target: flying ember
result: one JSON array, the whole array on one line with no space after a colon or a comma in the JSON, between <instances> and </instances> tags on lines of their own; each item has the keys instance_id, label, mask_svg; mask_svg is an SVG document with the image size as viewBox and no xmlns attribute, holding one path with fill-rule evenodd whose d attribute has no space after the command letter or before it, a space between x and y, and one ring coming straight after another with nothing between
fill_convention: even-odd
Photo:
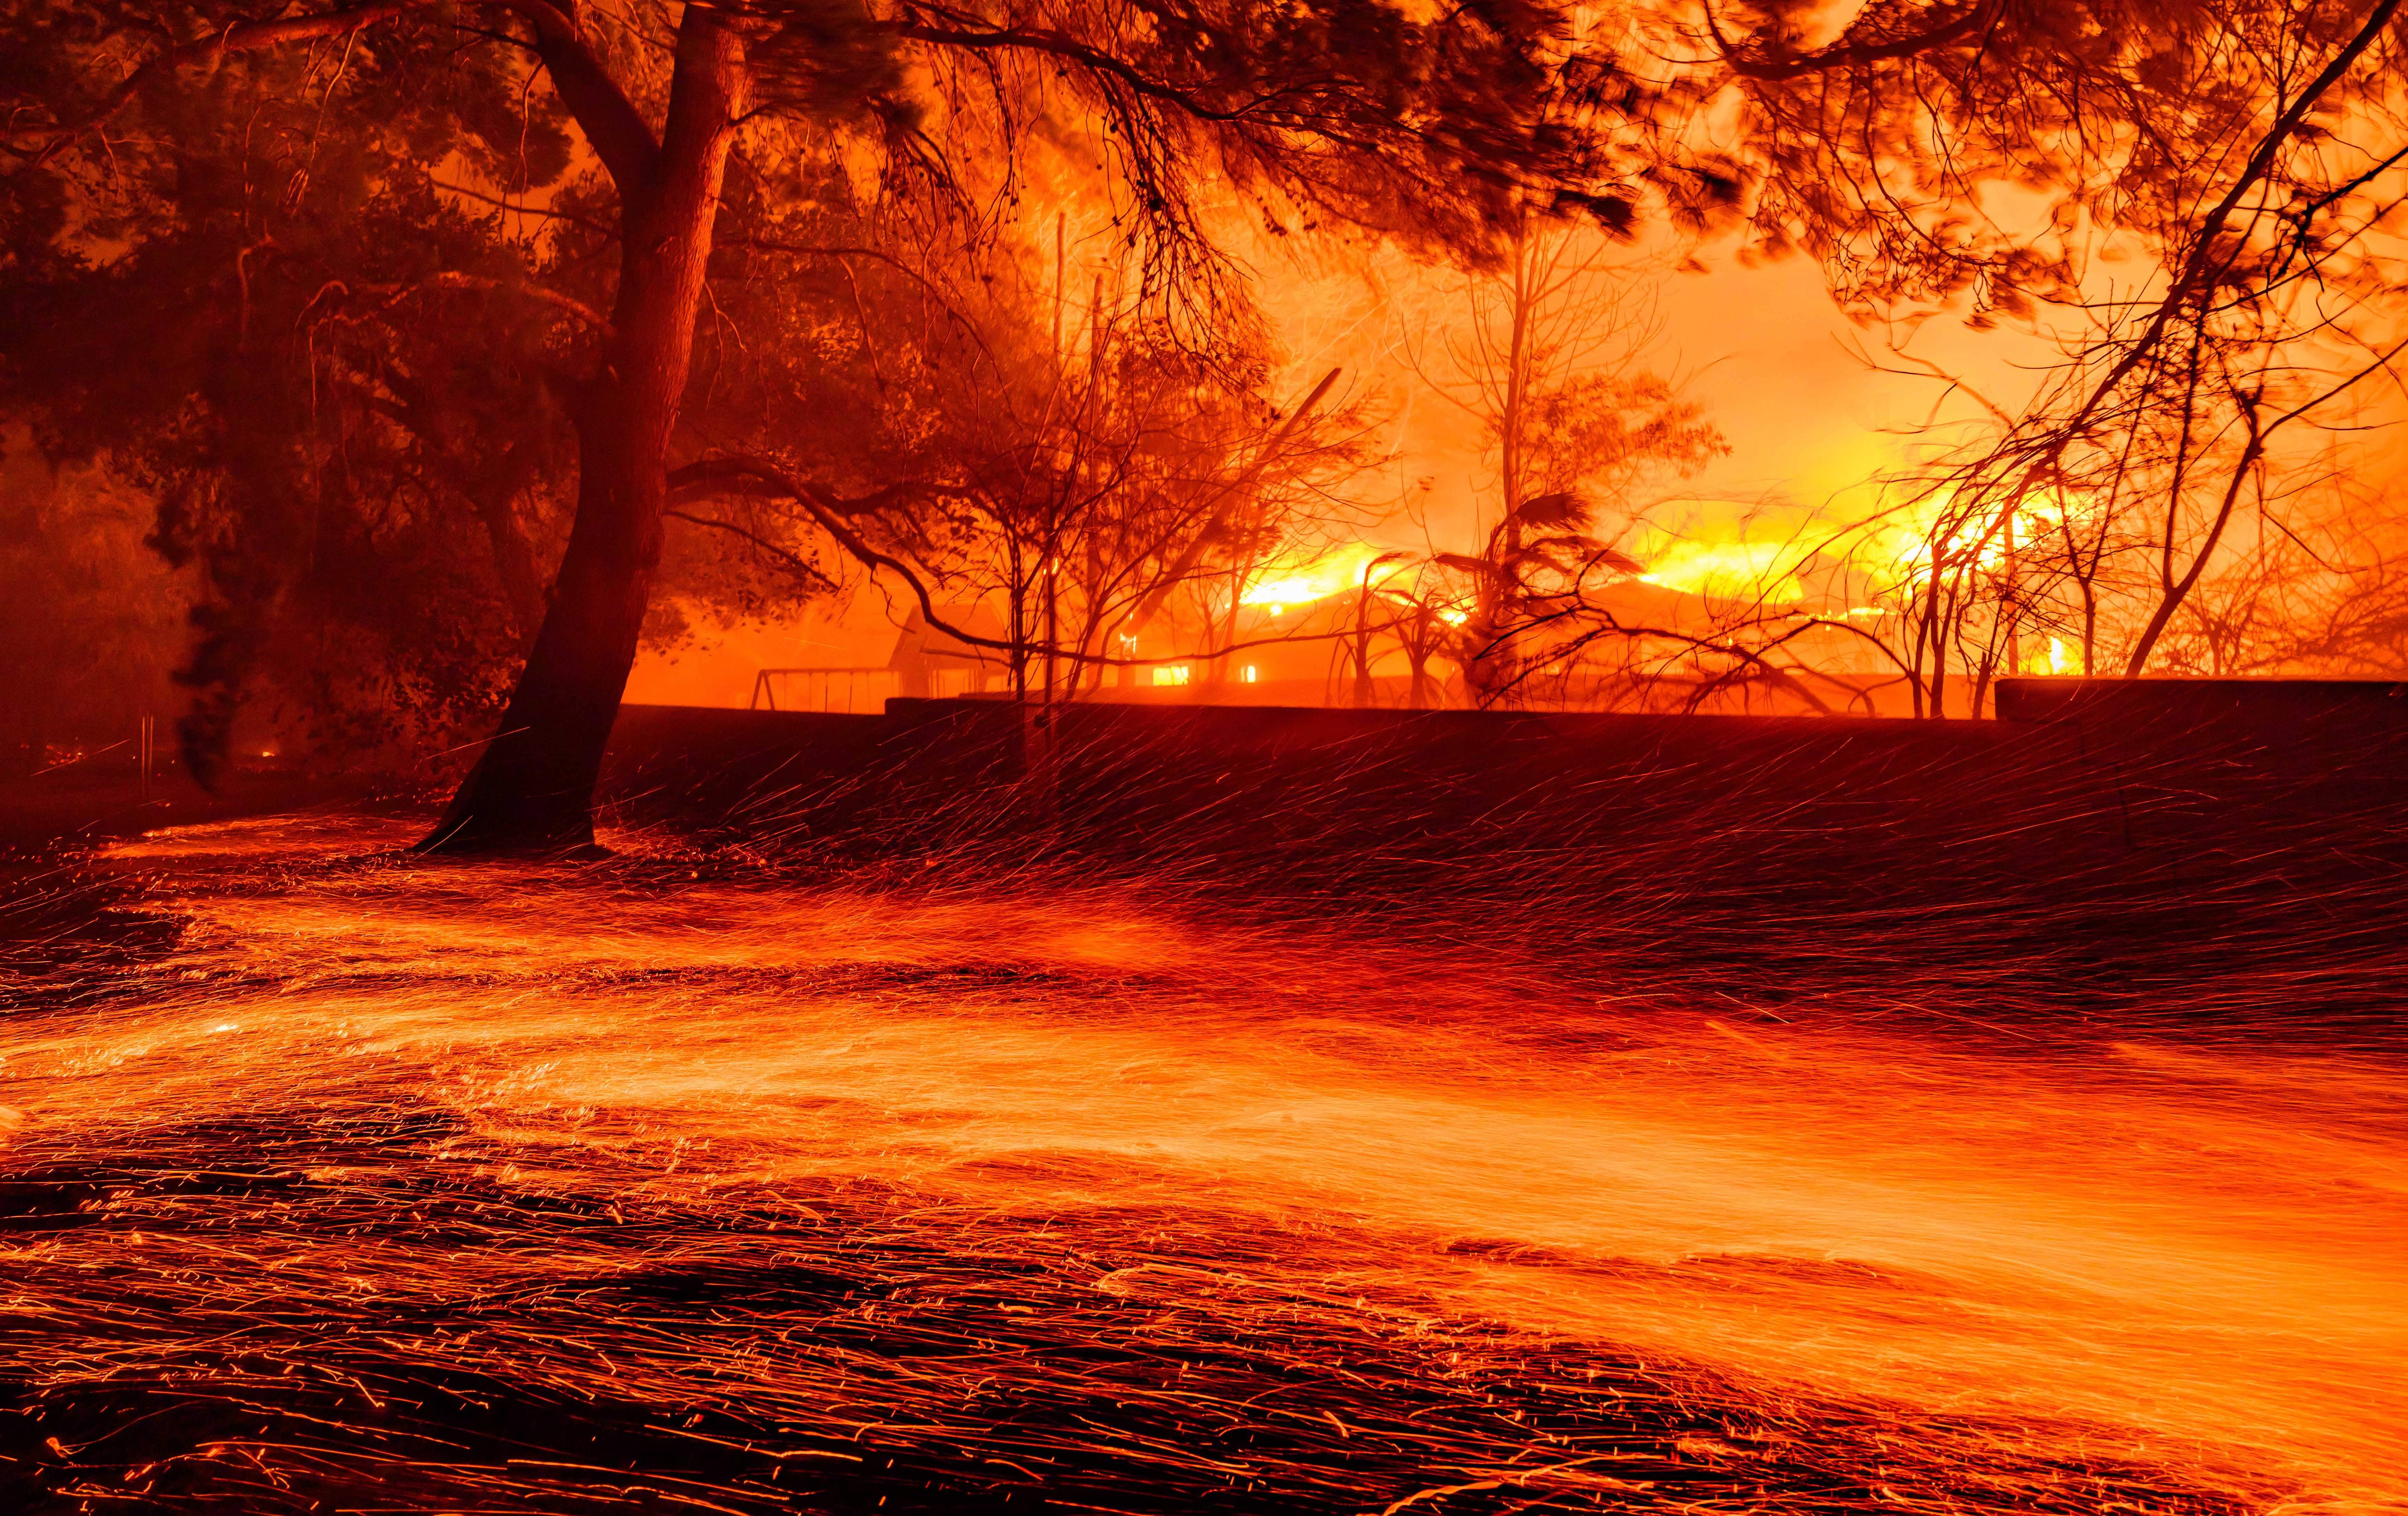
<instances>
[{"instance_id":1,"label":"flying ember","mask_svg":"<svg viewBox=\"0 0 2408 1516\"><path fill-rule=\"evenodd\" d=\"M2408 0L724 0L18 1L0 16L0 1516L1110 1513L2265 1516L2408 1511Z\"/></svg>"},{"instance_id":2,"label":"flying ember","mask_svg":"<svg viewBox=\"0 0 2408 1516\"><path fill-rule=\"evenodd\" d=\"M947 1509L970 1490L1139 1509L1484 1509L1680 1504L1831 1509L1916 1500L1960 1509L2378 1509L2400 1496L2403 1251L2401 1070L2384 1054L2305 1051L2135 1026L1998 1037L1952 1020L2000 1013L1992 992L1929 980L1904 1017L1858 994L1778 1015L1631 952L1560 957L1540 945L1468 947L1411 919L1227 907L1161 885L991 884L945 865L907 880L782 879L631 837L600 867L401 862L408 826L332 816L192 829L108 850L97 867L139 888L135 934L56 980L5 1045L13 1209L7 1377L18 1389L15 1487L193 1509L239 1487L256 1510L357 1502L583 1510L608 1485L767 1511L795 1500ZM2236 1015L2283 1016L2300 980L2243 983Z\"/></svg>"}]
</instances>

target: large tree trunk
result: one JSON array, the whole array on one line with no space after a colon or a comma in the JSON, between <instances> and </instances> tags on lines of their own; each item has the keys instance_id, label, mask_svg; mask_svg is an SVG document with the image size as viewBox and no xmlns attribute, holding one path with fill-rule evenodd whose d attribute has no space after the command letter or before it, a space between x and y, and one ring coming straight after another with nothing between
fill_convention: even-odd
<instances>
[{"instance_id":1,"label":"large tree trunk","mask_svg":"<svg viewBox=\"0 0 2408 1516\"><path fill-rule=\"evenodd\" d=\"M707 8L689 6L681 20L667 121L659 148L643 175L621 174L623 265L606 362L579 408L580 471L578 509L549 607L501 724L422 851L566 851L593 845L592 796L642 626L661 551L667 447L685 386L724 170L745 84L741 40Z\"/></svg>"}]
</instances>

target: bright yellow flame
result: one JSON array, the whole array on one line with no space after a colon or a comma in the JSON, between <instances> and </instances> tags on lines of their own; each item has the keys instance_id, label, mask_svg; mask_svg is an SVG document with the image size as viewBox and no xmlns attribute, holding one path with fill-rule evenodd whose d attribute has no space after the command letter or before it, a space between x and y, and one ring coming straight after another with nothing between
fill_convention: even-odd
<instances>
[{"instance_id":1,"label":"bright yellow flame","mask_svg":"<svg viewBox=\"0 0 2408 1516\"><path fill-rule=\"evenodd\" d=\"M2016 502L2010 519L2001 524L1994 511L1969 515L1956 504L1954 491L1942 491L1911 509L1899 512L1865 531L1861 547L1852 555L1862 565L1915 578L1927 574L1933 558L1933 537L1943 522L1954 528L1945 548L1952 567L1962 565L1964 553L1972 552L1971 566L1985 572L2008 567L2012 553L2069 520L2079 521L2090 508L2086 497L2051 487L2034 492Z\"/></svg>"},{"instance_id":2,"label":"bright yellow flame","mask_svg":"<svg viewBox=\"0 0 2408 1516\"><path fill-rule=\"evenodd\" d=\"M1290 605L1308 605L1339 594L1359 590L1366 568L1383 551L1370 544L1354 541L1319 557L1275 563L1259 581L1248 587L1240 596L1242 605L1267 607L1275 615Z\"/></svg>"},{"instance_id":3,"label":"bright yellow flame","mask_svg":"<svg viewBox=\"0 0 2408 1516\"><path fill-rule=\"evenodd\" d=\"M1674 541L1648 555L1649 571L1639 577L1645 582L1682 592L1726 598L1760 598L1779 602L1798 600L1803 594L1793 574L1784 571L1784 559L1791 556L1782 544L1740 541L1722 543Z\"/></svg>"},{"instance_id":4,"label":"bright yellow flame","mask_svg":"<svg viewBox=\"0 0 2408 1516\"><path fill-rule=\"evenodd\" d=\"M1153 683L1156 686L1177 686L1188 684L1191 670L1185 665L1157 666L1153 669Z\"/></svg>"}]
</instances>

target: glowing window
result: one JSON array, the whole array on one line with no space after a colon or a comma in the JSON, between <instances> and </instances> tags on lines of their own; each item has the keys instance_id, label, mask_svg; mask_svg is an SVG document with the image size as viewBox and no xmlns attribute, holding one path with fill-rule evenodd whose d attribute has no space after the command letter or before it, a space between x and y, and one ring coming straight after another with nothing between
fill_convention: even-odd
<instances>
[{"instance_id":1,"label":"glowing window","mask_svg":"<svg viewBox=\"0 0 2408 1516\"><path fill-rule=\"evenodd\" d=\"M1157 686L1186 685L1189 680L1190 669L1184 665L1158 666L1153 669L1153 683Z\"/></svg>"},{"instance_id":2,"label":"glowing window","mask_svg":"<svg viewBox=\"0 0 2408 1516\"><path fill-rule=\"evenodd\" d=\"M1257 681L1258 676L1257 668L1254 665L1244 665L1241 669L1241 682L1252 683Z\"/></svg>"}]
</instances>

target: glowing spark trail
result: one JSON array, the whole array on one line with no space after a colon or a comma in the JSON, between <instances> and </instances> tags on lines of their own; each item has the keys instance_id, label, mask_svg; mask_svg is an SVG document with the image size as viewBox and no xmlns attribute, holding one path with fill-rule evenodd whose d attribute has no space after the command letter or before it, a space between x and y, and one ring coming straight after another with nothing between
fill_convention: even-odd
<instances>
[{"instance_id":1,"label":"glowing spark trail","mask_svg":"<svg viewBox=\"0 0 2408 1516\"><path fill-rule=\"evenodd\" d=\"M1391 921L1217 912L1166 888L973 883L944 868L834 882L656 845L597 866L427 864L387 852L409 829L340 816L171 831L105 858L140 905L83 959L25 980L0 1051L0 1502L15 1509L714 1510L1037 1509L1414 1512L1587 1509L1737 1511L2375 1511L2408 1498L2406 1071L2387 1054L2093 1034L2003 1040L1897 1017L1761 1013L1705 987Z\"/></svg>"}]
</instances>

